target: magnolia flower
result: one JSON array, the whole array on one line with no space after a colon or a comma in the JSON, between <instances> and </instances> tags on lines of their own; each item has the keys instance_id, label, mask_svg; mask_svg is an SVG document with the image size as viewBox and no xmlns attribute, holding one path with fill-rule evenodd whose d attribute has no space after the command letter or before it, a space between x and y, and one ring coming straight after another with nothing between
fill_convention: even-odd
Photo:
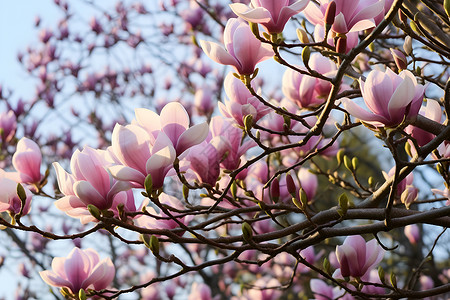
<instances>
[{"instance_id":1,"label":"magnolia flower","mask_svg":"<svg viewBox=\"0 0 450 300\"><path fill-rule=\"evenodd\" d=\"M317 78L301 74L300 73L289 68L284 72L282 83L282 90L284 95L290 100L296 103L301 108L310 108L318 106L325 102L332 87L331 83ZM318 53L315 53L310 56L309 64L312 69L327 77L333 77L337 69L335 64L331 61Z\"/></svg>"},{"instance_id":2,"label":"magnolia flower","mask_svg":"<svg viewBox=\"0 0 450 300\"><path fill-rule=\"evenodd\" d=\"M249 22L261 24L269 33L281 33L283 30L288 20L294 15L305 9L309 2L309 0L300 0L296 1L290 0L251 0L251 7L241 3L230 4L230 7L235 14L240 17Z\"/></svg>"},{"instance_id":3,"label":"magnolia flower","mask_svg":"<svg viewBox=\"0 0 450 300\"><path fill-rule=\"evenodd\" d=\"M150 214L161 218L155 218L150 216L144 215L139 216L135 219L136 225L140 226L144 228L153 229L173 229L179 227L178 223L160 210L158 214L153 207L148 206L146 209ZM163 193L159 194L159 200L162 205L179 210L183 210L184 208L181 204L180 200L173 196ZM177 213L171 212L172 215L177 218L178 221L184 224L187 224L191 221L193 216L185 216L179 217ZM180 235L184 234L182 231Z\"/></svg>"},{"instance_id":4,"label":"magnolia flower","mask_svg":"<svg viewBox=\"0 0 450 300\"><path fill-rule=\"evenodd\" d=\"M405 236L407 237L411 244L417 244L420 239L420 230L417 224L412 224L405 226L404 231Z\"/></svg>"},{"instance_id":5,"label":"magnolia flower","mask_svg":"<svg viewBox=\"0 0 450 300\"><path fill-rule=\"evenodd\" d=\"M251 139L241 142L242 138L242 130L234 126L234 124L221 116L217 116L211 119L210 127L213 139L211 140L211 144L215 146L221 156L220 165L227 170L234 170L238 168L241 162L241 159L249 149L256 146L256 143Z\"/></svg>"},{"instance_id":6,"label":"magnolia flower","mask_svg":"<svg viewBox=\"0 0 450 300\"><path fill-rule=\"evenodd\" d=\"M440 123L442 118L442 110L440 105L437 101L429 99L426 103L426 107L420 109L420 114L423 115L427 118L436 122ZM408 125L405 129L405 133L406 132L412 136L417 142L418 146L423 146L431 141L435 136L435 135L412 125ZM414 147L411 148L414 149Z\"/></svg>"},{"instance_id":7,"label":"magnolia flower","mask_svg":"<svg viewBox=\"0 0 450 300\"><path fill-rule=\"evenodd\" d=\"M185 159L190 162L189 170L194 172L197 178L200 183L205 183L214 186L220 174L220 168L219 164L222 157L221 152L213 145L205 141L202 144L194 146Z\"/></svg>"},{"instance_id":8,"label":"magnolia flower","mask_svg":"<svg viewBox=\"0 0 450 300\"><path fill-rule=\"evenodd\" d=\"M188 297L188 300L210 300L214 299L212 297L211 290L209 286L203 283L201 283L193 282L192 286L191 287L191 291Z\"/></svg>"},{"instance_id":9,"label":"magnolia flower","mask_svg":"<svg viewBox=\"0 0 450 300\"><path fill-rule=\"evenodd\" d=\"M301 188L302 188L306 195L308 200L308 203L312 203L316 194L318 186L318 180L317 175L313 174L309 170L304 168L300 168L297 176L298 176L300 183Z\"/></svg>"},{"instance_id":10,"label":"magnolia flower","mask_svg":"<svg viewBox=\"0 0 450 300\"><path fill-rule=\"evenodd\" d=\"M13 166L17 172L5 172L3 176L20 183L37 183L41 180L40 165L41 167L42 155L39 146L33 141L24 137L20 139L17 145L16 151L13 156L12 161Z\"/></svg>"},{"instance_id":11,"label":"magnolia flower","mask_svg":"<svg viewBox=\"0 0 450 300\"><path fill-rule=\"evenodd\" d=\"M336 247L336 254L340 267L340 272L343 277L353 276L354 277L361 277L365 274L382 260L384 255L384 250L378 245L376 240L374 239L366 243L363 237L359 236L348 236L342 245Z\"/></svg>"},{"instance_id":12,"label":"magnolia flower","mask_svg":"<svg viewBox=\"0 0 450 300\"><path fill-rule=\"evenodd\" d=\"M14 111L11 110L7 112L8 113L2 112L0 115L0 141L4 143L9 143L7 142L11 141L15 134L17 126L16 115L15 117Z\"/></svg>"},{"instance_id":13,"label":"magnolia flower","mask_svg":"<svg viewBox=\"0 0 450 300\"><path fill-rule=\"evenodd\" d=\"M311 279L310 284L311 291L313 292L316 300L320 300L341 299L346 300L353 299L352 295L346 294L344 293L346 292L338 287L333 287L328 285L323 281L320 279Z\"/></svg>"},{"instance_id":14,"label":"magnolia flower","mask_svg":"<svg viewBox=\"0 0 450 300\"><path fill-rule=\"evenodd\" d=\"M273 52L271 46L268 44L263 44L256 38L247 24L241 20L234 18L230 18L227 23L224 32L224 42L226 50L216 43L205 41L200 41L200 44L205 54L213 60L221 64L233 66L240 75L248 75L253 74L256 64L273 56Z\"/></svg>"},{"instance_id":15,"label":"magnolia flower","mask_svg":"<svg viewBox=\"0 0 450 300\"><path fill-rule=\"evenodd\" d=\"M176 155L178 156L191 147L200 143L206 138L209 132L208 124L205 122L189 127L190 123L189 115L183 105L177 102L170 102L163 107L159 115L152 111L144 108L139 108L135 110L136 121L132 123L139 126L147 131L150 145L154 145L161 131L168 137L173 147L176 151Z\"/></svg>"},{"instance_id":16,"label":"magnolia flower","mask_svg":"<svg viewBox=\"0 0 450 300\"><path fill-rule=\"evenodd\" d=\"M333 0L336 4L336 10L334 22L331 29L336 33L346 34L346 33L351 32L360 31L375 27L377 24L375 19L378 19L380 14L384 16L385 4L385 0ZM310 2L304 11L306 17L313 25L325 25L325 13L329 4L330 4L331 0L319 0L320 6L317 6L314 2Z\"/></svg>"},{"instance_id":17,"label":"magnolia flower","mask_svg":"<svg viewBox=\"0 0 450 300\"><path fill-rule=\"evenodd\" d=\"M8 212L12 215L15 215L21 212L20 211L22 206L22 202L19 197L17 193L17 183L7 178L2 178L1 176L4 174L0 174L0 208L0 212ZM25 191L26 198L25 203L22 213L22 215L28 214L30 210L31 203L32 197L32 193L25 187L23 187Z\"/></svg>"},{"instance_id":18,"label":"magnolia flower","mask_svg":"<svg viewBox=\"0 0 450 300\"><path fill-rule=\"evenodd\" d=\"M252 115L253 119L253 122L256 122L272 110L268 107L267 107L255 97L250 92L244 84L230 73L225 77L224 84L224 90L229 99L226 103L218 102L220 112L227 118L233 118L238 125L244 126L243 120L245 116Z\"/></svg>"},{"instance_id":19,"label":"magnolia flower","mask_svg":"<svg viewBox=\"0 0 450 300\"><path fill-rule=\"evenodd\" d=\"M89 289L99 290L107 288L112 281L115 275L115 268L110 258L106 258L100 261L100 258L98 254L95 250L91 249L82 250L78 248L74 248L67 257L55 257L52 262L52 270L41 271L40 274L41 278L48 284L56 287L67 288L73 294L78 295L79 290L91 288Z\"/></svg>"},{"instance_id":20,"label":"magnolia flower","mask_svg":"<svg viewBox=\"0 0 450 300\"><path fill-rule=\"evenodd\" d=\"M369 73L365 82L360 79L360 88L365 103L371 112L366 111L349 99L345 98L341 100L346 110L352 115L360 120L377 127L394 127L398 125L405 119L410 120L417 116L423 99L425 86L418 84L416 79L410 71L404 70L398 75L388 68L385 72L375 70Z\"/></svg>"},{"instance_id":21,"label":"magnolia flower","mask_svg":"<svg viewBox=\"0 0 450 300\"><path fill-rule=\"evenodd\" d=\"M112 208L116 209L118 204L123 203L126 209L134 210L134 201L133 194L125 192L132 187L131 183L114 180L106 168L109 164L104 157L104 152L86 146L82 151L76 150L72 156L71 161L71 168L72 174L67 173L58 162L53 163L57 175L58 185L60 190L65 196L55 202L55 206L71 217L78 218L84 224L96 219L87 211L87 207L90 203L101 210L104 210Z\"/></svg>"}]
</instances>

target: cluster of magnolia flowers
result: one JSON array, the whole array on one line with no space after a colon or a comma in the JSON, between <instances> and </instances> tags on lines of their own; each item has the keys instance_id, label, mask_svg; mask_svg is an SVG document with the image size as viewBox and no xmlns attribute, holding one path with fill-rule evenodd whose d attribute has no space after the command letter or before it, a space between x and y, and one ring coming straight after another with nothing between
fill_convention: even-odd
<instances>
[{"instance_id":1,"label":"cluster of magnolia flowers","mask_svg":"<svg viewBox=\"0 0 450 300\"><path fill-rule=\"evenodd\" d=\"M287 21L294 15L302 11L306 17L315 27L315 38L319 41L325 39L334 47L334 36L345 36L345 54L358 43L358 32L372 28L380 23L393 2L384 0L319 1L319 6L309 0L291 1L275 1L251 0L251 7L238 3L232 4L231 9L241 18L228 20L224 32L225 49L216 43L201 41L201 47L210 58L219 63L233 66L241 79L230 73L225 78L224 87L228 100L218 105L221 114L212 118L210 124L204 123L191 126L191 119L183 106L175 102L167 104L159 115L148 109L140 108L135 110L135 119L128 125L116 125L112 133L111 146L104 150L85 147L72 155L69 173L57 162L53 164L62 197L55 202L56 207L71 217L79 219L82 223L97 222L96 213L121 218L126 214L128 221L144 228L155 229L174 229L180 225L161 211L157 212L150 207L145 209L161 219L137 213L148 204L147 199L137 206L133 191L144 188L149 180L161 203L181 210L185 207L180 200L163 192L166 180L184 180L193 186L222 189L228 185L230 177L225 174L240 168L251 155L251 149L257 146L257 142L247 136L243 137L243 131L257 124L269 130L260 132L258 140L267 147L282 145L283 141L276 132L285 133L287 124L289 132L306 133L310 129L303 123L293 120L286 124L286 120L261 101L255 92L259 87L247 81L255 72L255 64L274 56L272 44L261 42L247 22L259 24L273 37L282 32ZM424 115L439 122L443 113L437 101L428 100L426 108L422 108L425 88L410 71L404 70L397 74L388 68L384 71L375 69L368 74L367 79L359 81L362 97L368 110L357 105L353 99L342 98L340 102L347 112L372 128L392 128L417 117L421 108ZM12 162L16 172L0 171L0 212L8 212L12 217L25 215L30 212L32 193L38 191L44 177L40 171L42 158L38 144L24 137L18 143ZM54 258L51 271L41 271L41 276L48 284L62 288L67 295L73 295L88 289L100 290L108 287L114 276L114 267L109 259L100 260L99 255L92 249L83 250L75 249L65 258ZM282 175L273 181L270 191L264 187L269 175L277 171L258 161L235 176L259 199L288 202L302 190L310 203L314 199L318 183L315 175L302 168L295 173ZM285 98L279 101L271 99L270 104L298 115L305 109L315 108L325 103L332 88L331 82L288 69L283 76L282 89ZM383 257L384 251L374 240L367 242L360 236L352 236L336 249L335 278L352 277L376 283L372 273ZM305 145L283 150L283 163L289 165L312 151L319 151L324 157L336 155L339 146L323 136L313 136ZM309 68L331 79L338 69L334 62L318 53L313 53L309 59ZM1 143L8 143L15 134L16 122L12 112L0 115ZM408 177L399 184L398 195L408 207L417 197L417 190L412 184L412 177ZM311 281L311 291L332 298L342 296L342 292L329 287L318 278ZM435 136L411 125L406 130L422 147ZM188 216L180 217L174 214L178 221L188 225L192 218ZM444 144L439 150L442 157L450 157L449 151ZM291 143L302 141L301 136L293 135L288 137ZM312 126L317 121L314 116L304 120ZM17 193L17 184L24 184L22 196ZM435 192L449 197L448 190ZM220 204L233 207L232 202ZM342 83L341 90L349 88ZM302 66L297 69L307 71Z\"/></svg>"}]
</instances>

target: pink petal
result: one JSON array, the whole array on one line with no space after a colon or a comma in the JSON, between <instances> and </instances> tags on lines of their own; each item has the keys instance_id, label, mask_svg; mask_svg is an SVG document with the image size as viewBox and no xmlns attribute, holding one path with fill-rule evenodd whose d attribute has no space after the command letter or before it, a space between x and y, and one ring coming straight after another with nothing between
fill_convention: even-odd
<instances>
[{"instance_id":1,"label":"pink petal","mask_svg":"<svg viewBox=\"0 0 450 300\"><path fill-rule=\"evenodd\" d=\"M123 181L128 181L135 182L140 184L144 184L145 178L144 174L139 171L129 167L121 165L117 165L109 167L109 171L110 171L112 176L118 180Z\"/></svg>"},{"instance_id":2,"label":"pink petal","mask_svg":"<svg viewBox=\"0 0 450 300\"><path fill-rule=\"evenodd\" d=\"M312 1L310 1L310 2L303 12L308 21L314 25L323 25L324 21L324 15L323 13L317 5Z\"/></svg>"},{"instance_id":3,"label":"pink petal","mask_svg":"<svg viewBox=\"0 0 450 300\"><path fill-rule=\"evenodd\" d=\"M153 144L156 137L158 131L161 129L160 116L154 112L148 109L142 108L138 108L136 109L135 110L135 114L137 123L149 133L150 139L150 143Z\"/></svg>"},{"instance_id":4,"label":"pink petal","mask_svg":"<svg viewBox=\"0 0 450 300\"><path fill-rule=\"evenodd\" d=\"M204 123L198 124L193 126L181 134L178 141L176 148L177 155L179 155L189 148L202 142L205 140L209 133L209 126L205 121Z\"/></svg>"},{"instance_id":5,"label":"pink petal","mask_svg":"<svg viewBox=\"0 0 450 300\"><path fill-rule=\"evenodd\" d=\"M366 111L356 104L351 100L346 98L342 98L341 101L348 113L354 117L366 122L375 126L381 127L385 125L383 124L389 123L389 120L388 120L382 116L376 115L372 113Z\"/></svg>"},{"instance_id":6,"label":"pink petal","mask_svg":"<svg viewBox=\"0 0 450 300\"><path fill-rule=\"evenodd\" d=\"M67 196L68 195L74 195L73 187L74 181L75 183L73 176L66 172L61 166L58 162L55 162L52 164L56 172L58 185L62 193Z\"/></svg>"},{"instance_id":7,"label":"pink petal","mask_svg":"<svg viewBox=\"0 0 450 300\"><path fill-rule=\"evenodd\" d=\"M235 3L229 5L232 11L239 17L249 22L261 24L259 23L265 23L270 21L272 17L269 11L266 9L262 7L258 7L253 9L249 8L247 5L240 3Z\"/></svg>"},{"instance_id":8,"label":"pink petal","mask_svg":"<svg viewBox=\"0 0 450 300\"><path fill-rule=\"evenodd\" d=\"M74 184L74 190L76 195L86 206L90 204L94 205L95 206L101 210L110 208L111 203L108 203L104 197L88 182L86 181L79 181Z\"/></svg>"},{"instance_id":9,"label":"pink petal","mask_svg":"<svg viewBox=\"0 0 450 300\"><path fill-rule=\"evenodd\" d=\"M229 65L234 66L237 68L240 66L239 62L229 53L222 47L215 43L201 40L203 41L200 41L200 45L204 52L209 58L218 63L225 65Z\"/></svg>"},{"instance_id":10,"label":"pink petal","mask_svg":"<svg viewBox=\"0 0 450 300\"><path fill-rule=\"evenodd\" d=\"M150 155L149 134L141 127L133 125L122 126L120 125L116 125L112 134L112 145L114 153L120 161L121 163L144 173L145 168L145 164Z\"/></svg>"},{"instance_id":11,"label":"pink petal","mask_svg":"<svg viewBox=\"0 0 450 300\"><path fill-rule=\"evenodd\" d=\"M333 31L337 33L342 33L344 34L348 32L347 24L344 16L341 11L335 18L335 20L332 27Z\"/></svg>"}]
</instances>

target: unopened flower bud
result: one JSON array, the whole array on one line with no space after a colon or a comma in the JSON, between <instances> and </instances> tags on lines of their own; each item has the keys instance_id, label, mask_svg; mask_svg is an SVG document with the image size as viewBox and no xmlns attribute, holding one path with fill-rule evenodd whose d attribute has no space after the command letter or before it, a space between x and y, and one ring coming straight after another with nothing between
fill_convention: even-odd
<instances>
[{"instance_id":1,"label":"unopened flower bud","mask_svg":"<svg viewBox=\"0 0 450 300\"><path fill-rule=\"evenodd\" d=\"M87 206L88 210L93 217L97 219L100 219L100 210L95 206L91 204L90 204Z\"/></svg>"},{"instance_id":2,"label":"unopened flower bud","mask_svg":"<svg viewBox=\"0 0 450 300\"><path fill-rule=\"evenodd\" d=\"M85 290L84 289L80 289L78 295L78 299L81 300L85 300L87 299Z\"/></svg>"},{"instance_id":3,"label":"unopened flower bud","mask_svg":"<svg viewBox=\"0 0 450 300\"><path fill-rule=\"evenodd\" d=\"M406 57L403 52L399 51L401 50L393 49L391 48L390 50L393 57L394 61L396 65L399 70L405 70L407 67L407 61Z\"/></svg>"},{"instance_id":4,"label":"unopened flower bud","mask_svg":"<svg viewBox=\"0 0 450 300\"><path fill-rule=\"evenodd\" d=\"M339 37L336 44L336 52L343 54L345 54L347 50L347 38L345 37Z\"/></svg>"},{"instance_id":5,"label":"unopened flower bud","mask_svg":"<svg viewBox=\"0 0 450 300\"><path fill-rule=\"evenodd\" d=\"M404 50L407 55L411 55L412 51L412 40L411 36L406 36L405 39L403 46L403 48Z\"/></svg>"},{"instance_id":6,"label":"unopened flower bud","mask_svg":"<svg viewBox=\"0 0 450 300\"><path fill-rule=\"evenodd\" d=\"M270 189L270 194L272 198L273 202L277 203L280 197L280 189L279 182L278 178L274 178L274 179L271 184Z\"/></svg>"},{"instance_id":7,"label":"unopened flower bud","mask_svg":"<svg viewBox=\"0 0 450 300\"><path fill-rule=\"evenodd\" d=\"M334 22L336 14L336 5L335 1L331 1L328 5L325 14L325 26L331 28L331 26Z\"/></svg>"},{"instance_id":8,"label":"unopened flower bud","mask_svg":"<svg viewBox=\"0 0 450 300\"><path fill-rule=\"evenodd\" d=\"M286 174L286 186L288 191L291 195L291 196L295 198L296 196L296 189L297 189L294 181L291 175L290 174Z\"/></svg>"},{"instance_id":9,"label":"unopened flower bud","mask_svg":"<svg viewBox=\"0 0 450 300\"><path fill-rule=\"evenodd\" d=\"M346 168L350 171L354 170L352 168L352 163L349 157L345 155L344 158L344 164Z\"/></svg>"},{"instance_id":10,"label":"unopened flower bud","mask_svg":"<svg viewBox=\"0 0 450 300\"><path fill-rule=\"evenodd\" d=\"M302 60L305 66L308 66L310 58L311 52L311 50L309 46L305 46L307 47L304 47L301 54Z\"/></svg>"},{"instance_id":11,"label":"unopened flower bud","mask_svg":"<svg viewBox=\"0 0 450 300\"><path fill-rule=\"evenodd\" d=\"M144 185L146 192L148 195L149 197L152 193L153 187L152 177L151 174L148 174L145 179L144 184Z\"/></svg>"},{"instance_id":12,"label":"unopened flower bud","mask_svg":"<svg viewBox=\"0 0 450 300\"><path fill-rule=\"evenodd\" d=\"M309 39L307 35L306 31L300 28L296 28L298 29L296 30L297 36L300 42L305 44L309 43Z\"/></svg>"},{"instance_id":13,"label":"unopened flower bud","mask_svg":"<svg viewBox=\"0 0 450 300\"><path fill-rule=\"evenodd\" d=\"M243 239L248 242L251 241L253 234L253 232L251 227L247 222L243 222L245 223L242 223L242 227Z\"/></svg>"},{"instance_id":14,"label":"unopened flower bud","mask_svg":"<svg viewBox=\"0 0 450 300\"><path fill-rule=\"evenodd\" d=\"M416 224L413 224L405 226L404 231L405 236L407 237L411 244L415 245L416 244L417 244L420 238L420 232L419 228Z\"/></svg>"}]
</instances>

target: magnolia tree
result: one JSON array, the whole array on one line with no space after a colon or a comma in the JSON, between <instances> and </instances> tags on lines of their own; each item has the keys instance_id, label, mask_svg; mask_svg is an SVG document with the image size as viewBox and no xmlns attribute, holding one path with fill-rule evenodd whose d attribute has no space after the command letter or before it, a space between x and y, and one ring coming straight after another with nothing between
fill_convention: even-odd
<instances>
[{"instance_id":1,"label":"magnolia tree","mask_svg":"<svg viewBox=\"0 0 450 300\"><path fill-rule=\"evenodd\" d=\"M221 0L116 2L54 0L61 18L56 27L46 27L38 16L35 22L38 39L17 55L35 95L27 99L4 82L0 94L0 203L2 234L2 272L9 274L1 286L17 286L16 299L283 299L446 299L450 294L449 236L450 138L450 0L298 0Z\"/></svg>"}]
</instances>

